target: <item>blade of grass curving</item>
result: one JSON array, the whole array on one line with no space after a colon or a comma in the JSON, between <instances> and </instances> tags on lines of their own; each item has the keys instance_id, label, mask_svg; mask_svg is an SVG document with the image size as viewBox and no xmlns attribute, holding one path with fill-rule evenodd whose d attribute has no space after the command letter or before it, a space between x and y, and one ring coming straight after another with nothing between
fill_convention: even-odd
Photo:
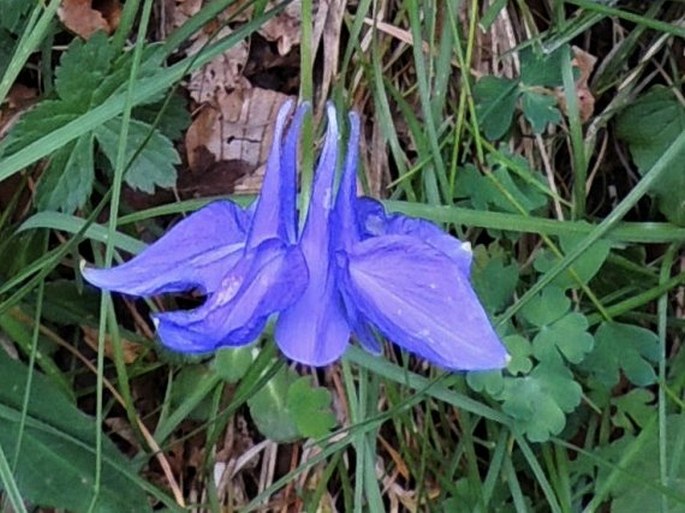
<instances>
[{"instance_id":1,"label":"blade of grass curving","mask_svg":"<svg viewBox=\"0 0 685 513\"><path fill-rule=\"evenodd\" d=\"M682 38L685 38L685 27L633 13L591 0L565 0L566 3L578 6L591 12L600 14L604 16L612 16L644 26L655 30L659 32L668 34Z\"/></svg>"},{"instance_id":2,"label":"blade of grass curving","mask_svg":"<svg viewBox=\"0 0 685 513\"><path fill-rule=\"evenodd\" d=\"M124 3L116 30L112 38L111 43L114 55L119 55L123 50L129 35L132 32L140 4L140 0L129 0Z\"/></svg>"},{"instance_id":3,"label":"blade of grass curving","mask_svg":"<svg viewBox=\"0 0 685 513\"><path fill-rule=\"evenodd\" d=\"M12 511L15 513L27 513L27 511L13 475L12 469L11 469L2 446L0 444L0 480L7 499L12 507Z\"/></svg>"},{"instance_id":4,"label":"blade of grass curving","mask_svg":"<svg viewBox=\"0 0 685 513\"><path fill-rule=\"evenodd\" d=\"M45 228L63 231L74 234L79 233L87 224L87 220L70 214L66 214L58 212L38 212L25 221L18 229L17 233L31 229L38 229ZM146 244L139 240L117 231L112 237L112 244L119 249L133 254L137 254L145 248ZM104 243L108 243L109 237L108 228L96 223L91 223L85 230L83 234L84 238Z\"/></svg>"},{"instance_id":5,"label":"blade of grass curving","mask_svg":"<svg viewBox=\"0 0 685 513\"><path fill-rule=\"evenodd\" d=\"M121 394L124 400L128 418L131 426L137 426L136 417L123 355L123 350L111 297L110 291L102 290L101 295L97 344L96 407L96 451L94 487L93 498L88 511L92 513L98 504L102 475L102 443L104 376L105 341L108 323L114 350L114 360ZM133 99L133 94L140 66L147 28L151 14L152 0L145 0L137 35L137 41L133 51L133 58L126 92L112 183L112 196L110 204L107 238L105 250L104 267L111 267L114 254L113 238L115 234L122 186L124 174L130 163L126 161L126 151Z\"/></svg>"},{"instance_id":6,"label":"blade of grass curving","mask_svg":"<svg viewBox=\"0 0 685 513\"><path fill-rule=\"evenodd\" d=\"M668 293L664 293L658 300L657 307L658 322L659 352L658 375L659 379L658 398L658 434L659 466L659 479L662 486L667 487L669 483L669 472L667 458L667 409L665 389L666 382L667 346L666 342L667 330ZM661 285L668 281L679 245L673 244L667 250L662 261L659 281ZM668 499L662 494L660 504L661 513L668 513Z\"/></svg>"},{"instance_id":7,"label":"blade of grass curving","mask_svg":"<svg viewBox=\"0 0 685 513\"><path fill-rule=\"evenodd\" d=\"M26 63L31 54L38 48L45 35L48 30L56 12L61 2L60 0L52 0L45 8L42 2L37 2L29 20L16 46L11 60L0 82L0 104L3 104L8 92ZM40 14L40 18L36 20Z\"/></svg>"},{"instance_id":8,"label":"blade of grass curving","mask_svg":"<svg viewBox=\"0 0 685 513\"><path fill-rule=\"evenodd\" d=\"M529 511L519 482L518 477L513 465L510 454L507 454L504 460L503 468L506 479L513 501L517 513L528 513Z\"/></svg>"},{"instance_id":9,"label":"blade of grass curving","mask_svg":"<svg viewBox=\"0 0 685 513\"><path fill-rule=\"evenodd\" d=\"M513 436L523 455L545 496L547 500L547 504L552 512L553 513L562 513L562 510L558 502L553 489L534 453L526 440L520 435L514 433Z\"/></svg>"},{"instance_id":10,"label":"blade of grass curving","mask_svg":"<svg viewBox=\"0 0 685 513\"><path fill-rule=\"evenodd\" d=\"M38 342L40 331L40 326L42 315L45 285L44 279L39 283L37 295L34 318L34 326L32 332L25 388L20 420L17 430L17 437L15 449L12 462L12 471L15 472L20 457L24 432L28 413L33 381L33 375L36 365L36 360L38 353ZM47 251L48 245L48 237L45 233L43 236L43 252Z\"/></svg>"},{"instance_id":11,"label":"blade of grass curving","mask_svg":"<svg viewBox=\"0 0 685 513\"><path fill-rule=\"evenodd\" d=\"M507 309L497 322L503 323L510 319L533 297L565 270L595 242L609 232L648 191L666 169L675 164L676 159L680 157L685 150L685 132L682 132L652 167L629 193L605 219L598 225L572 250L546 273L528 290L521 296L520 300Z\"/></svg>"},{"instance_id":12,"label":"blade of grass curving","mask_svg":"<svg viewBox=\"0 0 685 513\"><path fill-rule=\"evenodd\" d=\"M414 217L418 217L438 222L461 224L474 227L551 235L591 234L598 226L583 222L559 221L551 219L497 212L481 211L459 207L429 205L406 201L384 200L383 203L389 211L402 213ZM599 237L619 242L652 243L685 242L685 229L668 223L636 222L620 222L613 220L610 228L604 228Z\"/></svg>"},{"instance_id":13,"label":"blade of grass curving","mask_svg":"<svg viewBox=\"0 0 685 513\"><path fill-rule=\"evenodd\" d=\"M567 109L571 149L573 180L573 219L582 219L585 215L586 193L585 187L587 178L587 157L586 157L575 82L571 60L570 52L564 51L562 55L562 74L564 93Z\"/></svg>"}]
</instances>

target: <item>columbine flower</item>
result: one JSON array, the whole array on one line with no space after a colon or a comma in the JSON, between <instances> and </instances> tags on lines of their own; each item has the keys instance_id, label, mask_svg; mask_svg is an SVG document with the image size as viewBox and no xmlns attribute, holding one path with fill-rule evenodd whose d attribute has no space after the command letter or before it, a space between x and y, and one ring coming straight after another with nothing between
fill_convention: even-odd
<instances>
[{"instance_id":1,"label":"columbine flower","mask_svg":"<svg viewBox=\"0 0 685 513\"><path fill-rule=\"evenodd\" d=\"M84 269L84 277L97 286L134 295L146 295L199 288L208 295L206 303L194 310L157 314L155 318L162 343L183 352L200 352L249 343L261 332L269 316L280 311L274 336L281 350L294 361L323 366L341 357L353 331L365 348L379 353L378 332L405 348L449 369L490 369L504 367L508 356L469 283L471 249L430 223L400 215L387 215L378 201L356 197L356 178L359 119L350 114L350 135L339 192L334 194L335 169L338 158L338 131L335 109L329 104L326 138L316 171L308 213L301 234L297 235L295 206L297 141L305 106L299 108L284 139L283 132L292 105L286 103L278 114L272 149L268 160L262 192L254 209L245 210L230 202L216 202L188 217L140 255L121 266L106 270Z\"/></svg>"}]
</instances>

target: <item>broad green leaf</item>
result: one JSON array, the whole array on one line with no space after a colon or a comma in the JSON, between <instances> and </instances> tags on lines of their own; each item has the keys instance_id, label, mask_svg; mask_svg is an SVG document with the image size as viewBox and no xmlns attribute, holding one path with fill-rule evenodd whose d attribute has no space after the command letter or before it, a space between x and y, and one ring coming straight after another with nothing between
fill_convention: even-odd
<instances>
[{"instance_id":1,"label":"broad green leaf","mask_svg":"<svg viewBox=\"0 0 685 513\"><path fill-rule=\"evenodd\" d=\"M560 111L556 108L557 100L552 94L547 95L525 90L522 94L522 103L521 103L523 114L530 123L534 133L538 134L544 131L548 124L556 124L562 121Z\"/></svg>"},{"instance_id":2,"label":"broad green leaf","mask_svg":"<svg viewBox=\"0 0 685 513\"><path fill-rule=\"evenodd\" d=\"M466 199L472 205L475 210L482 211L489 210L488 205L494 202L494 187L490 181L486 179L476 167L471 164L468 164L457 173L455 184L455 197L461 199Z\"/></svg>"},{"instance_id":3,"label":"broad green leaf","mask_svg":"<svg viewBox=\"0 0 685 513\"><path fill-rule=\"evenodd\" d=\"M312 386L311 377L301 377L290 386L287 396L287 407L300 435L311 438L317 438L327 435L336 424L336 420L331 409L331 393L325 388Z\"/></svg>"},{"instance_id":4,"label":"broad green leaf","mask_svg":"<svg viewBox=\"0 0 685 513\"><path fill-rule=\"evenodd\" d=\"M517 175L507 168L500 165L496 165L493 175L496 180L504 191L493 185L493 204L497 207L496 210L501 210L513 213L520 213L520 206L526 213L530 213L546 205L548 199L541 190Z\"/></svg>"},{"instance_id":5,"label":"broad green leaf","mask_svg":"<svg viewBox=\"0 0 685 513\"><path fill-rule=\"evenodd\" d=\"M56 280L45 283L44 292L43 317L47 320L62 325L71 325L84 323L90 320L96 323L99 315L99 303L100 293L93 288L84 287L81 291L74 280Z\"/></svg>"},{"instance_id":6,"label":"broad green leaf","mask_svg":"<svg viewBox=\"0 0 685 513\"><path fill-rule=\"evenodd\" d=\"M533 366L530 356L532 356L532 346L529 340L520 335L516 334L502 338L511 358L507 366L507 370L513 375L524 375L529 373Z\"/></svg>"},{"instance_id":7,"label":"broad green leaf","mask_svg":"<svg viewBox=\"0 0 685 513\"><path fill-rule=\"evenodd\" d=\"M0 27L0 78L4 75L5 71L11 60L14 47L16 42L8 30ZM2 17L0 17L0 24L2 21Z\"/></svg>"},{"instance_id":8,"label":"broad green leaf","mask_svg":"<svg viewBox=\"0 0 685 513\"><path fill-rule=\"evenodd\" d=\"M502 395L503 403L502 408L513 420L516 429L527 436L532 442L543 442L549 440L550 436L559 434L563 429L566 423L566 413L572 412L580 403L582 390L579 384L573 380L573 376L569 370L562 365L546 363L540 363L527 377L505 378L505 387Z\"/></svg>"},{"instance_id":9,"label":"broad green leaf","mask_svg":"<svg viewBox=\"0 0 685 513\"><path fill-rule=\"evenodd\" d=\"M627 143L632 156L641 174L645 174L673 142L678 135L685 131L685 108L671 91L661 86L655 86L646 94L639 98L624 110L617 118L617 135ZM674 166L663 174L652 190L660 210L668 220L681 226L685 225L685 205L680 194L673 192L685 190L685 174L680 166ZM681 157L681 161L685 159L685 152Z\"/></svg>"},{"instance_id":10,"label":"broad green leaf","mask_svg":"<svg viewBox=\"0 0 685 513\"><path fill-rule=\"evenodd\" d=\"M587 284L599 270L605 261L610 251L611 245L607 240L601 239L596 242L586 249L584 253L573 263L572 268L582 283ZM554 266L560 260L550 250L542 250L534 262L535 269L542 273L546 272ZM569 235L560 236L560 245L565 255L571 252L575 247L579 243L585 238L581 235ZM565 289L579 286L569 270L558 276L552 283L552 285Z\"/></svg>"},{"instance_id":11,"label":"broad green leaf","mask_svg":"<svg viewBox=\"0 0 685 513\"><path fill-rule=\"evenodd\" d=\"M497 370L492 371L475 371L467 373L467 383L475 392L485 392L496 399L500 396L504 389L505 382L501 371Z\"/></svg>"},{"instance_id":12,"label":"broad green leaf","mask_svg":"<svg viewBox=\"0 0 685 513\"><path fill-rule=\"evenodd\" d=\"M6 29L8 31L18 35L20 32L20 27L25 24L23 19L33 4L24 0L2 0L2 14L0 17L0 28Z\"/></svg>"},{"instance_id":13,"label":"broad green leaf","mask_svg":"<svg viewBox=\"0 0 685 513\"><path fill-rule=\"evenodd\" d=\"M630 435L626 435L604 448L597 451L597 456L615 465L621 465L624 472L630 475L632 479L615 479L610 490L613 500L611 504L611 513L641 513L658 511L663 494L658 490L638 483L651 483L658 486L660 472L658 455L659 451L658 423L653 423L636 437ZM685 415L669 415L666 424L666 469L673 469L673 459L678 458L680 465L674 468L675 472L669 477L668 488L682 497L685 493L685 467L682 463L682 453L681 438ZM668 513L685 513L685 502L672 498L668 498ZM596 482L596 488L602 488L608 477L612 467L599 466Z\"/></svg>"},{"instance_id":14,"label":"broad green leaf","mask_svg":"<svg viewBox=\"0 0 685 513\"><path fill-rule=\"evenodd\" d=\"M611 402L616 411L612 417L612 423L616 426L624 429L626 433L633 433L636 427L641 429L646 427L651 419L656 415L654 404L655 394L644 388L635 388L624 395L612 398Z\"/></svg>"},{"instance_id":15,"label":"broad green leaf","mask_svg":"<svg viewBox=\"0 0 685 513\"><path fill-rule=\"evenodd\" d=\"M66 213L71 213L84 206L90 195L94 180L93 141L92 134L85 134L73 142L69 143L53 154L49 165L45 171L38 185L37 192L37 206L39 210L60 210Z\"/></svg>"},{"instance_id":16,"label":"broad green leaf","mask_svg":"<svg viewBox=\"0 0 685 513\"><path fill-rule=\"evenodd\" d=\"M516 263L505 263L505 253L492 244L489 251L483 246L477 246L474 251L474 261L471 278L474 287L486 310L491 313L501 312L511 302L518 282L519 273Z\"/></svg>"},{"instance_id":17,"label":"broad green leaf","mask_svg":"<svg viewBox=\"0 0 685 513\"><path fill-rule=\"evenodd\" d=\"M125 176L126 183L132 187L141 190L150 194L154 192L155 186L166 188L174 187L176 180L176 170L174 165L180 163L180 158L171 141L156 129L141 121L131 120L129 128L125 159L127 163L135 157ZM122 119L117 117L96 128L94 132L101 149L113 167L116 162L118 143ZM135 156L143 143L143 149Z\"/></svg>"},{"instance_id":18,"label":"broad green leaf","mask_svg":"<svg viewBox=\"0 0 685 513\"><path fill-rule=\"evenodd\" d=\"M656 375L653 364L658 360L659 354L658 337L653 332L638 326L614 322L603 322L595 333L595 346L581 366L587 370L602 384L608 388L615 386L619 381L621 370L633 384L639 386L647 386L656 382Z\"/></svg>"},{"instance_id":19,"label":"broad green leaf","mask_svg":"<svg viewBox=\"0 0 685 513\"><path fill-rule=\"evenodd\" d=\"M211 383L215 381L214 372L205 365L199 364L183 366L174 379L171 390L170 399L172 410L179 408L184 402L189 397L198 391L206 390ZM211 413L212 403L212 399L211 395L206 395L194 408L188 415L188 418L200 421L206 421L209 417Z\"/></svg>"},{"instance_id":20,"label":"broad green leaf","mask_svg":"<svg viewBox=\"0 0 685 513\"><path fill-rule=\"evenodd\" d=\"M85 112L90 105L93 94L102 83L108 73L113 55L105 33L100 31L96 33L85 42L79 38L75 38L61 57L60 63L55 72L55 88L60 98L71 106L74 112Z\"/></svg>"},{"instance_id":21,"label":"broad green leaf","mask_svg":"<svg viewBox=\"0 0 685 513\"><path fill-rule=\"evenodd\" d=\"M535 326L540 327L546 326L563 317L570 310L571 302L562 289L552 286L548 286L539 294L533 297L526 305L521 308L519 315Z\"/></svg>"},{"instance_id":22,"label":"broad green leaf","mask_svg":"<svg viewBox=\"0 0 685 513\"><path fill-rule=\"evenodd\" d=\"M585 316L579 313L568 313L567 315L549 325L543 326L533 340L533 353L538 360L552 363L557 362L562 363L561 356L565 357L571 363L580 363L593 348L594 341L592 335L587 332L588 322Z\"/></svg>"},{"instance_id":23,"label":"broad green leaf","mask_svg":"<svg viewBox=\"0 0 685 513\"><path fill-rule=\"evenodd\" d=\"M480 79L476 84L473 92L476 105L476 112L480 126L487 138L491 140L499 139L506 134L512 123L518 97L518 81L488 75Z\"/></svg>"},{"instance_id":24,"label":"broad green leaf","mask_svg":"<svg viewBox=\"0 0 685 513\"><path fill-rule=\"evenodd\" d=\"M95 460L95 424L92 418L79 411L53 383L38 372L34 371L31 397L15 477L23 498L37 505L64 509L78 513L88 511L93 495ZM102 447L102 471L100 493L95 511L106 513L146 512L151 510L133 467L108 438L104 437ZM0 360L0 442L6 455L13 456L16 447L19 422L28 368L4 355Z\"/></svg>"},{"instance_id":25,"label":"broad green leaf","mask_svg":"<svg viewBox=\"0 0 685 513\"><path fill-rule=\"evenodd\" d=\"M298 377L292 370L285 367L280 370L258 391L248 400L251 415L260 432L269 439L278 442L288 442L299 438L299 432L287 405L288 390Z\"/></svg>"},{"instance_id":26,"label":"broad green leaf","mask_svg":"<svg viewBox=\"0 0 685 513\"><path fill-rule=\"evenodd\" d=\"M226 348L216 351L215 356L212 362L212 367L215 373L228 383L233 384L238 382L246 373L256 358L259 350L250 346L235 348Z\"/></svg>"},{"instance_id":27,"label":"broad green leaf","mask_svg":"<svg viewBox=\"0 0 685 513\"><path fill-rule=\"evenodd\" d=\"M556 87L563 85L562 72L562 61L564 52L569 53L570 49L567 44L562 46L550 54L546 55L535 49L532 45L523 49L519 52L521 72L521 82L526 86Z\"/></svg>"}]
</instances>

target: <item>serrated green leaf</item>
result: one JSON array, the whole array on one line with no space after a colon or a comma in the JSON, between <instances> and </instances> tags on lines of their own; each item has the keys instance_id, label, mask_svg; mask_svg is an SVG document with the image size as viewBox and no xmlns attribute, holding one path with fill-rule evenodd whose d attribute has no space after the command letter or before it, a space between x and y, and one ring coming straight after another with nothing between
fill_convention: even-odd
<instances>
[{"instance_id":1,"label":"serrated green leaf","mask_svg":"<svg viewBox=\"0 0 685 513\"><path fill-rule=\"evenodd\" d=\"M542 327L548 325L561 318L570 310L571 302L562 289L554 286L548 286L539 294L535 296L525 305L520 309L520 315L530 323L538 327Z\"/></svg>"},{"instance_id":2,"label":"serrated green leaf","mask_svg":"<svg viewBox=\"0 0 685 513\"><path fill-rule=\"evenodd\" d=\"M473 92L476 105L476 112L480 126L487 138L491 140L499 139L506 134L512 123L518 97L518 81L488 75L480 79L476 84Z\"/></svg>"},{"instance_id":3,"label":"serrated green leaf","mask_svg":"<svg viewBox=\"0 0 685 513\"><path fill-rule=\"evenodd\" d=\"M246 373L256 358L257 350L253 347L248 346L244 347L219 349L216 353L212 363L212 367L215 373L225 381L232 384L238 382Z\"/></svg>"},{"instance_id":4,"label":"serrated green leaf","mask_svg":"<svg viewBox=\"0 0 685 513\"><path fill-rule=\"evenodd\" d=\"M60 63L55 72L55 88L61 99L70 104L74 112L85 112L90 106L93 95L108 74L113 54L112 50L104 32L97 32L85 42L79 38L75 38L61 57Z\"/></svg>"},{"instance_id":5,"label":"serrated green leaf","mask_svg":"<svg viewBox=\"0 0 685 513\"><path fill-rule=\"evenodd\" d=\"M45 100L40 103L22 115L18 122L9 132L5 140L0 143L0 155L4 152L15 152L41 138L47 133L52 131L72 121L78 117L79 112L75 112L72 106L58 100Z\"/></svg>"},{"instance_id":6,"label":"serrated green leaf","mask_svg":"<svg viewBox=\"0 0 685 513\"><path fill-rule=\"evenodd\" d=\"M494 187L485 178L477 168L471 164L466 164L457 174L455 182L455 197L467 199L476 210L489 210L488 205L494 201L493 197Z\"/></svg>"},{"instance_id":7,"label":"serrated green leaf","mask_svg":"<svg viewBox=\"0 0 685 513\"><path fill-rule=\"evenodd\" d=\"M611 247L610 241L600 239L589 247L585 251L571 266L582 283L587 284L595 275L604 263L609 254ZM538 271L542 273L546 272L554 266L560 259L548 250L542 250L534 262L534 268ZM560 237L560 244L564 254L568 254L572 250L585 238L582 235L574 234L572 235L565 235ZM552 281L552 285L565 289L577 287L577 282L569 271L565 271Z\"/></svg>"},{"instance_id":8,"label":"serrated green leaf","mask_svg":"<svg viewBox=\"0 0 685 513\"><path fill-rule=\"evenodd\" d=\"M653 364L658 360L659 352L658 337L652 332L638 326L614 322L603 322L595 334L595 346L581 366L590 372L598 381L609 389L618 383L621 370L633 384L640 386L646 386L656 382L656 375Z\"/></svg>"},{"instance_id":9,"label":"serrated green leaf","mask_svg":"<svg viewBox=\"0 0 685 513\"><path fill-rule=\"evenodd\" d=\"M544 131L548 124L556 124L561 122L561 116L560 111L556 108L557 101L555 97L551 95L545 95L530 91L524 91L522 94L522 110L524 115L531 125L534 133L538 134Z\"/></svg>"},{"instance_id":10,"label":"serrated green leaf","mask_svg":"<svg viewBox=\"0 0 685 513\"><path fill-rule=\"evenodd\" d=\"M685 130L685 108L671 91L662 86L656 86L622 111L617 118L617 133L627 144L640 173L645 174L670 146L677 136ZM682 195L673 192L685 190L685 174L679 166L674 166L662 175L651 191L656 196L659 209L670 221L681 226L685 225L685 204L682 200ZM685 154L683 154L681 160L685 159Z\"/></svg>"},{"instance_id":11,"label":"serrated green leaf","mask_svg":"<svg viewBox=\"0 0 685 513\"><path fill-rule=\"evenodd\" d=\"M152 104L139 106L132 110L133 117L152 126L160 112L162 113L156 127L159 131L171 140L179 140L189 125L190 125L191 119L188 108L184 99L180 96L175 94L171 98L163 111L164 101Z\"/></svg>"},{"instance_id":12,"label":"serrated green leaf","mask_svg":"<svg viewBox=\"0 0 685 513\"><path fill-rule=\"evenodd\" d=\"M560 319L548 325L542 327L533 340L533 351L536 358L541 361L562 363L561 354L571 363L580 363L593 348L594 342L592 335L587 332L588 322L585 316L579 313L569 313Z\"/></svg>"},{"instance_id":13,"label":"serrated green leaf","mask_svg":"<svg viewBox=\"0 0 685 513\"><path fill-rule=\"evenodd\" d=\"M280 370L258 391L248 401L251 416L261 433L271 440L279 442L288 442L299 438L299 432L290 412L287 406L287 397L290 386L297 380L298 376L291 370L285 367Z\"/></svg>"},{"instance_id":14,"label":"serrated green leaf","mask_svg":"<svg viewBox=\"0 0 685 513\"><path fill-rule=\"evenodd\" d=\"M582 391L580 385L573 380L573 376L569 370L561 365L546 363L540 363L527 377L505 378L505 387L502 395L503 403L502 408L514 421L515 428L534 442L543 442L549 440L550 436L559 434L565 426L566 420L565 414L574 410L580 403Z\"/></svg>"},{"instance_id":15,"label":"serrated green leaf","mask_svg":"<svg viewBox=\"0 0 685 513\"><path fill-rule=\"evenodd\" d=\"M303 437L318 438L327 435L336 424L336 420L331 408L331 393L324 387L313 387L309 377L301 377L290 386L287 396L287 407L299 432Z\"/></svg>"},{"instance_id":16,"label":"serrated green leaf","mask_svg":"<svg viewBox=\"0 0 685 513\"><path fill-rule=\"evenodd\" d=\"M167 188L175 186L177 173L174 165L180 163L180 158L171 141L160 132L142 121L131 120L129 127L129 138L126 150L126 162L133 158L141 145L145 144L132 163L125 176L126 183L133 188L152 194L156 186ZM121 128L121 117L116 117L96 128L94 132L101 149L108 159L111 165L115 166L119 135Z\"/></svg>"},{"instance_id":17,"label":"serrated green leaf","mask_svg":"<svg viewBox=\"0 0 685 513\"><path fill-rule=\"evenodd\" d=\"M529 340L520 335L516 334L502 338L511 358L507 366L507 370L513 375L524 375L529 373L533 366L530 356L532 355L532 346Z\"/></svg>"},{"instance_id":18,"label":"serrated green leaf","mask_svg":"<svg viewBox=\"0 0 685 513\"><path fill-rule=\"evenodd\" d=\"M93 146L92 134L87 134L79 137L76 141L69 143L53 154L50 163L46 169L37 187L36 201L38 210L60 210L66 213L72 213L83 206L90 195L94 179Z\"/></svg>"},{"instance_id":19,"label":"serrated green leaf","mask_svg":"<svg viewBox=\"0 0 685 513\"><path fill-rule=\"evenodd\" d=\"M531 45L519 51L521 74L521 81L524 85L529 86L556 87L563 85L562 70L562 60L565 53L570 53L570 49L568 45L563 45L550 54L546 55L532 47Z\"/></svg>"},{"instance_id":20,"label":"serrated green leaf","mask_svg":"<svg viewBox=\"0 0 685 513\"><path fill-rule=\"evenodd\" d=\"M27 423L24 430L22 447L15 474L16 480L23 497L34 504L64 509L78 513L88 511L93 495L93 490L96 449L94 420L81 412L43 375L34 370L31 399L29 403ZM131 511L151 512L146 496L130 463L107 437L103 437L102 450L102 470L99 499L94 511L105 513L127 513ZM0 373L3 385L0 389L0 443L6 455L13 455L16 447L17 435L28 368L6 357L0 358Z\"/></svg>"},{"instance_id":21,"label":"serrated green leaf","mask_svg":"<svg viewBox=\"0 0 685 513\"><path fill-rule=\"evenodd\" d=\"M484 246L477 246L474 250L474 263L471 278L474 287L486 310L491 313L501 312L511 301L517 285L519 276L517 263L505 263L505 256L503 252L489 253Z\"/></svg>"}]
</instances>

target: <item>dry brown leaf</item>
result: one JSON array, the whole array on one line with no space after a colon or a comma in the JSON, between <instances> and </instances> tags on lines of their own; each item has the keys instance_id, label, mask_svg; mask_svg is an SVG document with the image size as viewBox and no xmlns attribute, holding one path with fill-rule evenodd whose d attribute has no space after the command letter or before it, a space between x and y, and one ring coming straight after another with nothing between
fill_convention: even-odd
<instances>
[{"instance_id":1,"label":"dry brown leaf","mask_svg":"<svg viewBox=\"0 0 685 513\"><path fill-rule=\"evenodd\" d=\"M576 93L580 118L583 123L589 120L594 112L595 99L588 85L589 78L594 68L598 58L576 46L573 47L574 57L571 64L579 69L579 76L575 83ZM560 107L566 115L568 111L565 95L563 88L557 88L556 94Z\"/></svg>"},{"instance_id":2,"label":"dry brown leaf","mask_svg":"<svg viewBox=\"0 0 685 513\"><path fill-rule=\"evenodd\" d=\"M121 5L119 0L102 0L97 3L97 8L94 8L92 0L63 0L58 10L58 16L61 22L70 30L85 39L87 39L93 34L98 31L103 31L110 35L117 28L120 20L121 10Z\"/></svg>"},{"instance_id":3,"label":"dry brown leaf","mask_svg":"<svg viewBox=\"0 0 685 513\"><path fill-rule=\"evenodd\" d=\"M121 340L124 362L124 363L129 364L134 363L139 357L143 350L143 346L132 342L122 338ZM98 330L84 325L82 327L85 342L94 350L98 351ZM106 334L105 341L105 353L108 358L113 359L114 357L114 351L112 345L111 337Z\"/></svg>"},{"instance_id":4,"label":"dry brown leaf","mask_svg":"<svg viewBox=\"0 0 685 513\"><path fill-rule=\"evenodd\" d=\"M254 171L239 179L235 185L235 193L252 194L260 191L263 174L263 165L266 160L271 144L273 124L277 110L290 96L275 91L258 88L250 89L237 89L229 93L218 91L217 96L217 108L209 105L202 109L189 128L186 135L186 148L188 161L192 171L201 171L206 164L206 150L213 156L216 162L240 161Z\"/></svg>"},{"instance_id":5,"label":"dry brown leaf","mask_svg":"<svg viewBox=\"0 0 685 513\"><path fill-rule=\"evenodd\" d=\"M300 27L301 23L300 17L301 7L301 1L295 0L286 7L282 13L266 22L258 31L267 41L276 42L279 54L282 56L290 52L294 46L299 45L301 33ZM269 4L276 4L272 2Z\"/></svg>"}]
</instances>

